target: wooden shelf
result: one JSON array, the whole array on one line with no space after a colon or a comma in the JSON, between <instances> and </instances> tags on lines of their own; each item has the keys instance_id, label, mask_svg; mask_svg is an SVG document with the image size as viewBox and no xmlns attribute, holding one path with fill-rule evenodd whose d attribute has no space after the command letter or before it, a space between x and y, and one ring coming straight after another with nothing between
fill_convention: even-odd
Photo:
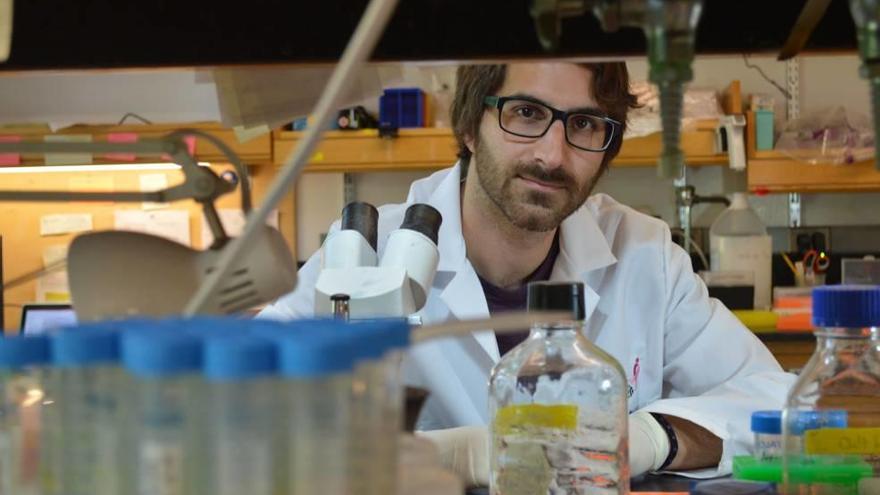
<instances>
[{"instance_id":1,"label":"wooden shelf","mask_svg":"<svg viewBox=\"0 0 880 495\"><path fill-rule=\"evenodd\" d=\"M310 172L359 172L421 170L435 170L447 167L456 161L456 143L450 129L424 128L400 129L397 138L380 138L376 129L348 131L329 131L325 133L305 171ZM275 133L274 146L274 163L281 166L304 133L296 131Z\"/></svg>"},{"instance_id":2,"label":"wooden shelf","mask_svg":"<svg viewBox=\"0 0 880 495\"><path fill-rule=\"evenodd\" d=\"M53 135L87 134L92 136L92 141L105 141L109 133L135 133L141 138L158 138L172 131L187 128L196 129L213 135L233 150L245 164L270 163L272 155L272 140L269 134L256 137L243 143L239 142L233 130L222 126L218 123L195 123L193 124L155 124L107 126L79 125L70 127L54 132L42 126L24 127L0 127L0 136L19 136L24 140L41 140L44 136ZM224 163L229 160L211 143L203 139L196 142L196 157L199 161ZM22 155L22 166L43 165L44 159L42 154ZM157 157L136 157L132 163L157 162ZM113 162L118 163L118 160L107 160L96 154L93 158L93 163L97 164Z\"/></svg>"},{"instance_id":3,"label":"wooden shelf","mask_svg":"<svg viewBox=\"0 0 880 495\"><path fill-rule=\"evenodd\" d=\"M857 192L880 191L880 172L875 168L874 159L854 163L837 165L829 164L813 164L796 160L781 152L773 150L756 150L754 146L755 140L755 121L753 112L747 112L747 153L748 157L747 174L748 187L750 191L758 193L788 193Z\"/></svg>"},{"instance_id":4,"label":"wooden shelf","mask_svg":"<svg viewBox=\"0 0 880 495\"><path fill-rule=\"evenodd\" d=\"M400 130L396 138L383 139L378 137L378 131L373 129L354 131L327 131L306 169L305 172L340 172L345 173L389 171L435 170L451 166L456 160L456 144L450 128L415 128ZM688 165L719 165L728 163L727 153L715 153L715 120L699 121L693 130L682 133L682 147L685 152ZM625 140L621 152L612 163L613 166L654 166L662 149L661 134L655 134ZM274 139L274 163L280 166L304 133L296 131L275 132Z\"/></svg>"},{"instance_id":5,"label":"wooden shelf","mask_svg":"<svg viewBox=\"0 0 880 495\"><path fill-rule=\"evenodd\" d=\"M717 165L727 165L729 161L727 153L722 152L718 153L715 149L715 130L717 126L717 119L698 121L692 129L681 133L681 148L685 155L685 161L688 166ZM612 161L612 166L656 166L658 158L662 152L662 136L659 132L646 136L624 140L620 154Z\"/></svg>"}]
</instances>

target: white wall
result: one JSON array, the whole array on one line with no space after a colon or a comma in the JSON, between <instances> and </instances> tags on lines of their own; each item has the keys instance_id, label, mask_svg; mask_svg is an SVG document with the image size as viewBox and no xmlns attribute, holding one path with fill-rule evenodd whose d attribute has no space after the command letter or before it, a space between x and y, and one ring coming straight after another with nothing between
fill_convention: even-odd
<instances>
[{"instance_id":1,"label":"white wall","mask_svg":"<svg viewBox=\"0 0 880 495\"><path fill-rule=\"evenodd\" d=\"M42 72L0 73L0 124L48 123L56 128L78 123L97 124L117 123L125 113L132 112L157 123L220 121L219 109L215 87L211 79L199 77L197 71L189 69L169 69L165 70L130 70L114 72L68 72L60 73ZM126 123L139 123L136 119Z\"/></svg>"}]
</instances>

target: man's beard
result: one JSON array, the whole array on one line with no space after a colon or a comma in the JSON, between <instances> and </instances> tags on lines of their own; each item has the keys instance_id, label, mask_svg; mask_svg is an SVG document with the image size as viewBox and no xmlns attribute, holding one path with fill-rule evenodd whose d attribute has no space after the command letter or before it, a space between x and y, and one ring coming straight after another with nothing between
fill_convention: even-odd
<instances>
[{"instance_id":1,"label":"man's beard","mask_svg":"<svg viewBox=\"0 0 880 495\"><path fill-rule=\"evenodd\" d=\"M518 163L511 165L499 163L482 141L478 141L470 163L475 167L480 184L486 195L497 207L510 223L521 229L536 232L546 232L557 228L561 222L581 206L586 200L597 182L601 172L592 177L584 184L578 184L574 178L561 168L546 170L536 163ZM515 187L518 176L532 178L551 185L561 187L561 191L550 193L534 190L518 190L522 187Z\"/></svg>"}]
</instances>

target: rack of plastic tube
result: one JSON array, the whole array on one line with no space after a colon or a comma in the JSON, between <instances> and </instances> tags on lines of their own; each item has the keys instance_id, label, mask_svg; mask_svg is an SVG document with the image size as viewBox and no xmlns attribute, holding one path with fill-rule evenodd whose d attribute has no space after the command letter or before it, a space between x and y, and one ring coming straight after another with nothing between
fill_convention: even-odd
<instances>
[{"instance_id":1,"label":"rack of plastic tube","mask_svg":"<svg viewBox=\"0 0 880 495\"><path fill-rule=\"evenodd\" d=\"M211 318L119 321L69 327L49 336L0 338L0 387L3 399L0 420L0 493L23 495L95 495L128 493L161 495L206 494L216 495L462 493L461 485L453 475L442 471L428 447L411 437L401 437L402 389L398 375L401 352L409 343L410 329L404 320L376 320L351 323L329 320L281 322ZM416 478L428 483L430 490L416 488Z\"/></svg>"}]
</instances>

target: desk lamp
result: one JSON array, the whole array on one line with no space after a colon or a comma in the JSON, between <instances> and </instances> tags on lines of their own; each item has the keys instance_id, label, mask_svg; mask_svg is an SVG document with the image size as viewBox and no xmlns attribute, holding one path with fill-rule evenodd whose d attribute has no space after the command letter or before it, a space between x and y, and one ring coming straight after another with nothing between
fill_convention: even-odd
<instances>
[{"instance_id":1,"label":"desk lamp","mask_svg":"<svg viewBox=\"0 0 880 495\"><path fill-rule=\"evenodd\" d=\"M70 245L67 261L72 302L81 322L136 315L157 316L180 314L189 298L213 270L228 241L214 204L216 198L233 190L234 186L219 177L209 168L199 166L189 153L183 138L192 135L208 140L225 154L240 176L243 211L248 214L251 208L250 188L246 170L232 150L214 136L194 130L180 130L159 139L145 139L135 143L86 143L36 142L0 143L0 152L37 153L54 152L168 154L182 169L186 180L181 184L156 192L0 191L0 201L137 201L168 202L191 197L201 204L215 241L208 250L199 251L166 239L137 232L109 231L80 234ZM263 225L254 238L246 258L238 260L233 270L222 280L220 288L206 303L201 312L209 314L230 314L273 299L293 289L296 278L296 266L283 238L277 230Z\"/></svg>"}]
</instances>

